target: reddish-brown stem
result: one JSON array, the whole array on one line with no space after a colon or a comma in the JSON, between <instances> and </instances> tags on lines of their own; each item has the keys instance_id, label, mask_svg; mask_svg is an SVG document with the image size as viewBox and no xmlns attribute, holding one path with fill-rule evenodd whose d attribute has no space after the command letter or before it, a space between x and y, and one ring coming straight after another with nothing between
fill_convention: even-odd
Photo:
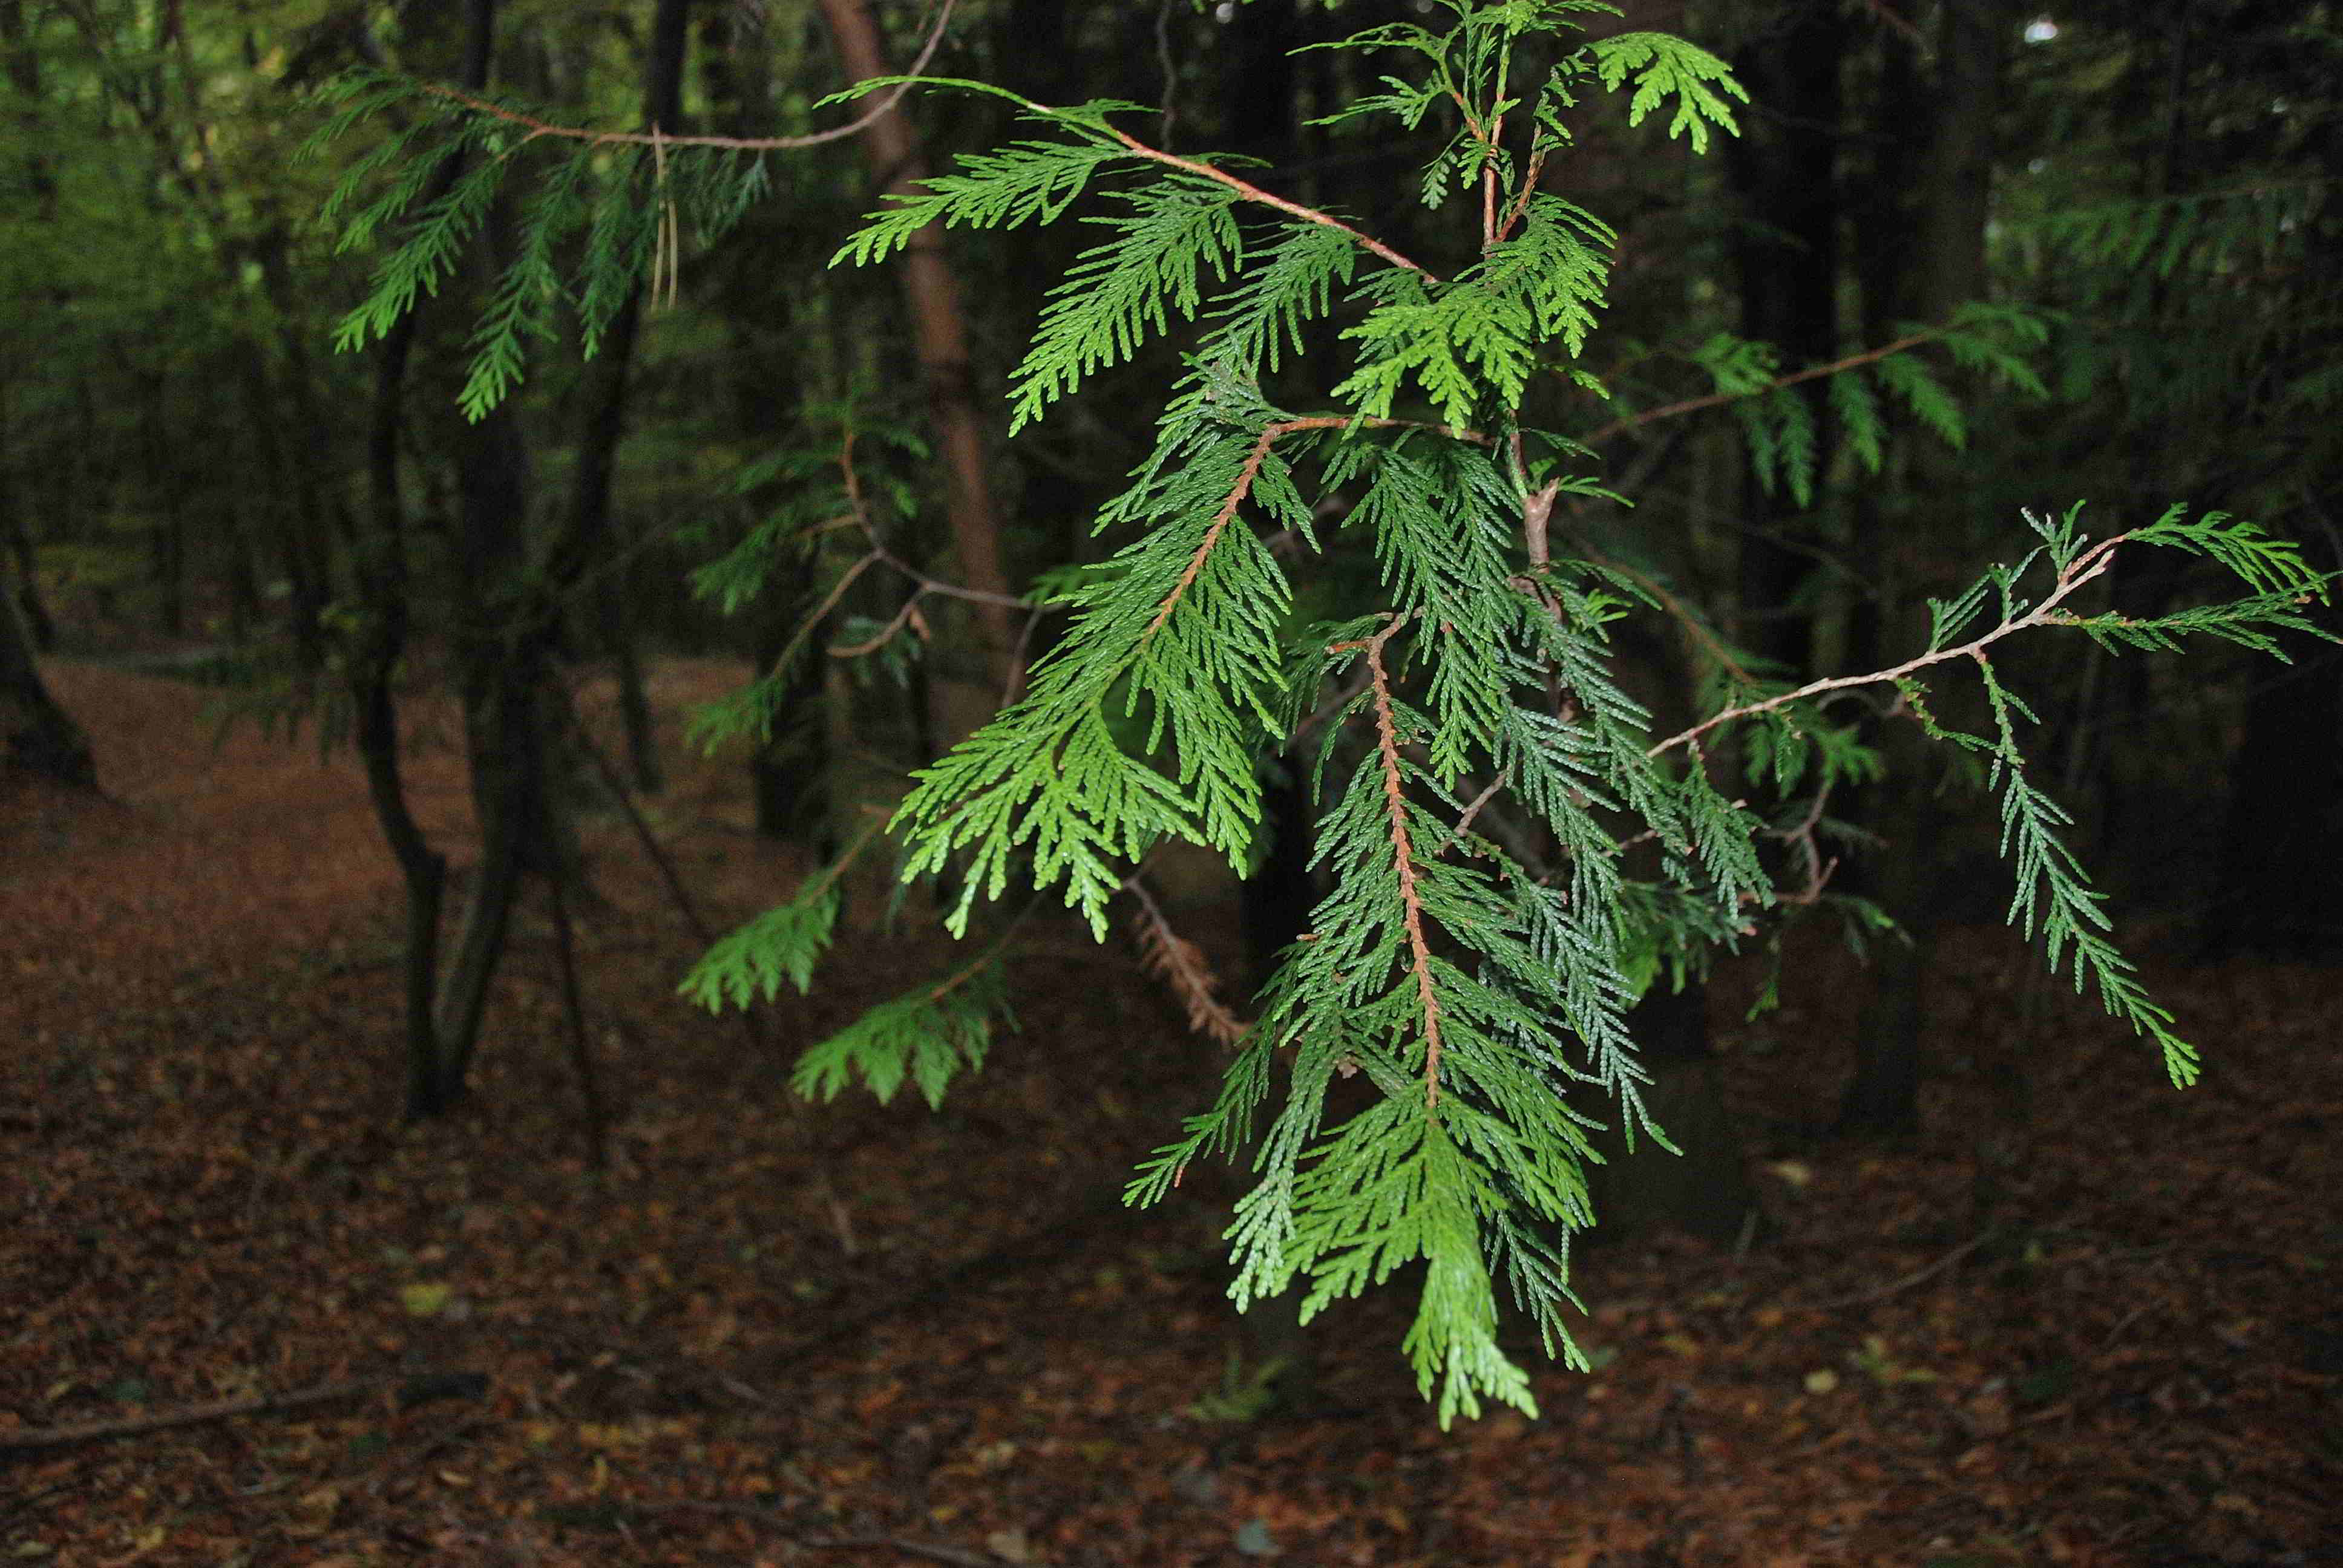
<instances>
[{"instance_id":1,"label":"reddish-brown stem","mask_svg":"<svg viewBox=\"0 0 2343 1568\"><path fill-rule=\"evenodd\" d=\"M1134 154L1145 159L1215 181L1236 192L1247 200L1349 235L1367 250L1392 264L1415 273L1430 281L1438 282L1437 276L1383 243L1329 214L1283 198L1211 164L1182 157L1146 145L1118 128L1108 126L1106 131Z\"/></svg>"},{"instance_id":2,"label":"reddish-brown stem","mask_svg":"<svg viewBox=\"0 0 2343 1568\"><path fill-rule=\"evenodd\" d=\"M1458 440L1485 445L1489 438L1481 434L1413 421L1375 417L1358 418L1335 416L1315 416L1274 422L1264 427L1230 492L1180 578L1170 590L1142 634L1143 641L1161 628L1196 580L1202 567L1250 492L1271 447L1284 435L1312 429L1335 429L1357 427L1371 428L1416 428L1434 431Z\"/></svg>"},{"instance_id":3,"label":"reddish-brown stem","mask_svg":"<svg viewBox=\"0 0 2343 1568\"><path fill-rule=\"evenodd\" d=\"M1760 391L1771 391L1871 363L1943 336L1946 329L1939 327L1907 335L1881 347L1776 377ZM1673 417L1739 401L1756 394L1746 392L1719 392L1668 404L1605 424L1580 439L1591 447L1624 431Z\"/></svg>"},{"instance_id":4,"label":"reddish-brown stem","mask_svg":"<svg viewBox=\"0 0 2343 1568\"><path fill-rule=\"evenodd\" d=\"M1530 200L1536 189L1547 152L1542 147L1532 153L1526 174L1503 221L1496 230L1495 237L1499 242L1508 238L1521 222Z\"/></svg>"},{"instance_id":5,"label":"reddish-brown stem","mask_svg":"<svg viewBox=\"0 0 2343 1568\"><path fill-rule=\"evenodd\" d=\"M1427 1111L1436 1108L1439 1090L1438 1070L1442 1052L1441 1011L1431 972L1431 954L1425 935L1400 761L1400 746L1382 649L1406 622L1406 616L1394 616L1383 629L1369 639L1335 645L1334 650L1363 649L1370 674L1387 813L1403 909L1403 922L1425 1030L1426 1055L1424 1069Z\"/></svg>"}]
</instances>

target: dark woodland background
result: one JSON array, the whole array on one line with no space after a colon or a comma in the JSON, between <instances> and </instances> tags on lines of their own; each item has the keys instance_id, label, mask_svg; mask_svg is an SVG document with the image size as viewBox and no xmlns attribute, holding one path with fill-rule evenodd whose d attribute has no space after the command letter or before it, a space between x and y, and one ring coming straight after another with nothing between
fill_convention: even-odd
<instances>
[{"instance_id":1,"label":"dark woodland background","mask_svg":"<svg viewBox=\"0 0 2343 1568\"><path fill-rule=\"evenodd\" d=\"M0 1L0 1005L15 1220L0 1247L0 1537L25 1560L73 1563L791 1563L815 1552L961 1563L2320 1563L2332 1557L2342 1449L2330 972L2343 929L2343 658L2305 637L2288 665L2219 648L2170 658L2016 646L2003 668L2041 712L2039 778L2078 819L2072 839L2208 1068L2187 1096L2000 930L2009 884L1978 782L1880 732L1896 771L1850 800L1843 879L1903 924L1858 965L1819 921L1644 1013L1660 1116L1689 1156L1619 1162L1583 1281L1604 1364L1539 1384L1549 1419L1438 1434L1399 1372L1395 1315L1240 1333L1217 1292L1215 1183L1178 1212L1116 1209L1121 1176L1208 1095L1220 1060L1130 946L1038 928L1016 981L1022 1030L949 1109L799 1106L783 1087L795 1053L948 952L885 920L881 867L859 880L840 962L813 997L713 1021L672 995L704 940L785 895L1000 698L1004 668L1055 634L1005 600L1121 543L1091 522L1146 451L1176 337L1008 442L1001 389L1082 226L949 236L888 267L825 266L880 190L1021 133L995 100L917 94L860 136L764 153L765 195L721 236L684 235L670 297L630 293L598 348L537 342L516 392L478 422L456 403L510 212L382 342L334 351L382 246L338 248L327 194L404 122L395 111L304 158L326 80L361 65L515 96L560 126L803 138L855 113L816 100L917 55L935 15L880 0ZM1789 677L1895 663L1925 632L1923 601L2024 550L2021 508L2135 527L2177 501L2245 516L2343 567L2343 19L2329 4L1681 0L1583 21L1680 33L1729 60L1754 98L1712 157L1599 113L1552 183L1623 235L1596 367L1640 408L1709 392L1693 354L1719 332L1774 345L1782 373L1865 355L1983 299L2046 321L2036 397L1946 367L1968 417L1958 450L1906 419L1869 474L1813 380L1817 485L1808 505L1756 472L1729 407L1620 429L1557 392L1547 421L1588 438L1634 508L1585 528ZM1158 145L1260 157L1263 182L1432 258L1452 241L1418 201L1414 147L1312 121L1375 85L1372 55L1296 49L1424 8L961 0L928 68L1061 104L1104 96L1161 106ZM1158 896L1237 1010L1307 896L1290 832L1247 886L1175 862ZM851 453L891 558L831 594L858 548L819 532L729 615L692 576ZM702 750L689 719L777 660L790 680L769 742ZM2200 597L2191 567L2127 563L2103 598L2143 615ZM1658 638L1627 652L1663 708L1694 701ZM922 586L916 636L858 659Z\"/></svg>"}]
</instances>

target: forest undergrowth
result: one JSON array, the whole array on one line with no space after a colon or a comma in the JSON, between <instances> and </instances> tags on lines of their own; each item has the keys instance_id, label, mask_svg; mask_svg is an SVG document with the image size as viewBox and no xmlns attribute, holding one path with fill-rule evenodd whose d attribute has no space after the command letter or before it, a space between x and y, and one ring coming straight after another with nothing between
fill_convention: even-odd
<instances>
[{"instance_id":1,"label":"forest undergrowth","mask_svg":"<svg viewBox=\"0 0 2343 1568\"><path fill-rule=\"evenodd\" d=\"M2025 953L1998 928L1952 932L1935 977L1922 1135L1902 1145L1833 1141L1817 1133L1847 1070L1858 972L1826 944L1794 951L1779 1012L1743 1020L1750 975L1725 969L1713 998L1725 1076L1769 1208L1744 1249L1642 1237L1589 1249L1577 1272L1594 1373L1539 1372L1540 1423L1506 1412L1440 1433L1390 1351L1406 1308L1387 1298L1332 1322L1311 1407L1260 1413L1226 1301L1212 1192L1137 1213L1113 1201L1170 1111L1199 1101L1222 1064L1137 969L1071 923L1041 932L1013 971L1020 1030L940 1115L856 1100L792 1113L782 1099L794 1054L892 990L914 960L866 923L814 997L774 1009L769 1056L674 993L699 947L615 812L588 823L597 908L579 934L591 1046L614 1113L598 1170L563 1041L552 927L532 905L499 988L468 1108L439 1126L398 1127L397 890L353 765L239 729L221 743L187 685L61 663L55 689L90 729L110 802L25 789L0 798L0 1556L51 1564L698 1564L814 1561L1026 1564L1725 1565L2323 1563L2343 1536L2343 1324L2338 980L2330 970L2148 960L2157 992L2202 1030L2207 1075L2187 1096L2141 1070L2123 1027L2062 994L2023 1040ZM753 838L739 760L672 751L678 778L647 814L719 924L770 905L804 867ZM453 710L421 702L411 748L417 809L434 833L459 836L467 816ZM729 664L669 661L654 682L668 723L738 677ZM1990 1071L2013 1058L2031 1068L2032 1124L2013 1130ZM1206 907L1185 918L1226 957L1230 914Z\"/></svg>"}]
</instances>

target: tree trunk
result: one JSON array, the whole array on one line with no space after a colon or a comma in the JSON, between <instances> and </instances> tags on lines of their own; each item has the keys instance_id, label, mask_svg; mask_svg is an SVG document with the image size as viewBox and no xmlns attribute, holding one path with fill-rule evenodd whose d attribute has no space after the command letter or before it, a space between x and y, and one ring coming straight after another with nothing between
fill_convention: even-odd
<instances>
[{"instance_id":1,"label":"tree trunk","mask_svg":"<svg viewBox=\"0 0 2343 1568\"><path fill-rule=\"evenodd\" d=\"M1840 345L1837 313L1840 270L1836 161L1842 108L1840 66L1846 27L1833 7L1795 0L1791 12L1740 54L1735 67L1754 100L1744 136L1726 144L1742 199L1735 253L1742 301L1742 335L1780 349L1785 371L1836 358ZM1750 528L1740 536L1739 637L1744 645L1795 680L1814 664L1812 608L1799 603L1798 589L1814 564L1806 513L1781 475L1768 492L1753 469L1744 469L1743 517ZM1788 390L1804 404L1816 428L1816 488L1826 480L1835 444L1824 380L1816 379Z\"/></svg>"},{"instance_id":2,"label":"tree trunk","mask_svg":"<svg viewBox=\"0 0 2343 1568\"><path fill-rule=\"evenodd\" d=\"M412 310L391 325L377 350L368 438L369 527L352 545L353 571L364 611L347 650L356 746L363 763L377 821L401 869L407 894L407 930L404 960L405 1116L411 1122L445 1111L436 1017L439 936L447 866L413 818L404 789L393 675L406 649L410 613L404 506L397 467L405 375L418 325ZM452 162L435 176L434 195L442 194L456 172Z\"/></svg>"},{"instance_id":3,"label":"tree trunk","mask_svg":"<svg viewBox=\"0 0 2343 1568\"><path fill-rule=\"evenodd\" d=\"M1877 130L1890 163L1911 158L1919 203L1908 221L1885 193L1875 193L1866 243L1865 318L1875 326L1900 317L1936 322L1986 293L1986 237L1993 168L1994 134L2007 38L2016 24L2014 0L1975 0L1940 11L1933 85L1920 81L1908 42L1894 29L1880 30L1886 58ZM1858 1025L1855 1070L1841 1101L1836 1125L1840 1132L1900 1134L1917 1127L1919 1037L1927 1012L1924 988L1935 941L1938 816L1930 771L1939 761L1908 715L1899 715L1877 739L1889 761L1888 779L1871 794L1868 823L1886 844L1867 876L1868 890L1902 926L1908 940L1881 944L1871 970L1872 991ZM1876 508L1858 512L1857 554L1874 574L1877 605L1917 605L1944 586L1928 581L1922 553L1926 541L1949 530L1964 487L1957 457L1921 445L1909 456L1907 483L1925 496L1946 498L1955 513L1940 529L1920 510L1890 522ZM1862 667L1885 660L1907 628L1888 627L1875 609L1857 617L1852 654Z\"/></svg>"},{"instance_id":4,"label":"tree trunk","mask_svg":"<svg viewBox=\"0 0 2343 1568\"><path fill-rule=\"evenodd\" d=\"M1652 1081L1643 1090L1644 1103L1653 1121L1683 1152L1675 1155L1644 1138L1629 1148L1616 1123L1593 1138L1604 1162L1587 1170L1589 1191L1597 1223L1589 1239L1602 1244L1657 1229L1674 1229L1726 1246L1739 1240L1750 1224L1758 1202L1744 1165L1741 1139L1725 1109L1711 1044L1704 984L1694 980L1676 991L1663 975L1627 1017L1628 1029Z\"/></svg>"},{"instance_id":5,"label":"tree trunk","mask_svg":"<svg viewBox=\"0 0 2343 1568\"><path fill-rule=\"evenodd\" d=\"M405 368L412 350L417 317L411 312L392 326L379 351L369 443L370 534L356 541L353 555L368 610L349 653L358 743L378 821L405 876L407 892L406 1118L438 1116L462 1099L494 970L503 953L520 876L563 839L547 776L548 718L539 710L552 633L547 603L524 587L530 464L516 409L508 403L460 433L450 639L465 710L467 747L483 848L451 970L442 984L437 960L446 867L410 816L400 775L393 672L405 646L410 608L398 455ZM496 0L468 0L461 39L425 38L462 61L456 78L476 91L488 83ZM475 292L482 287L494 258L477 248L468 262ZM444 194L461 170L452 157L434 175L433 196ZM443 15L435 19L449 32L457 18Z\"/></svg>"},{"instance_id":6,"label":"tree trunk","mask_svg":"<svg viewBox=\"0 0 2343 1568\"><path fill-rule=\"evenodd\" d=\"M912 235L898 264L929 412L948 484L948 515L963 587L999 598L972 605L988 678L995 694L1021 686L1008 578L1002 563L1000 520L990 494L983 426L976 408L965 325L940 225L930 225ZM906 193L927 174L916 132L900 105L865 129L861 141L873 176L890 194ZM820 0L844 74L859 80L890 74L884 45L866 0Z\"/></svg>"},{"instance_id":7,"label":"tree trunk","mask_svg":"<svg viewBox=\"0 0 2343 1568\"><path fill-rule=\"evenodd\" d=\"M569 525L550 574L557 581L577 577L596 555L609 548L612 486L618 451L623 437L630 366L641 326L643 284L639 280L628 289L606 332L599 353L586 363L579 394L587 413L578 446ZM598 596L602 605L600 637L616 659L629 761L639 788L657 789L659 774L631 621L618 590ZM682 132L681 87L691 0L658 0L645 69L642 118L647 130Z\"/></svg>"},{"instance_id":8,"label":"tree trunk","mask_svg":"<svg viewBox=\"0 0 2343 1568\"><path fill-rule=\"evenodd\" d=\"M540 706L554 635L546 597L526 588L526 524L532 485L529 455L516 407L508 401L466 430L459 451L455 625L451 637L464 708L468 760L482 849L450 970L441 990L437 1023L447 1101L461 1099L493 975L503 955L520 879L529 871L568 879L578 873L570 829L551 785L551 719ZM494 258L478 251L475 275L485 274ZM477 15L491 12L495 0L472 0Z\"/></svg>"},{"instance_id":9,"label":"tree trunk","mask_svg":"<svg viewBox=\"0 0 2343 1568\"><path fill-rule=\"evenodd\" d=\"M13 593L0 593L0 776L24 772L82 789L96 789L94 761L86 739L70 716L55 701L41 677L35 648Z\"/></svg>"},{"instance_id":10,"label":"tree trunk","mask_svg":"<svg viewBox=\"0 0 2343 1568\"><path fill-rule=\"evenodd\" d=\"M37 554L17 500L15 472L0 457L0 544L4 544L17 570L14 593L30 644L36 651L48 652L55 648L56 628L44 602L39 588ZM7 451L6 384L0 380L0 455Z\"/></svg>"},{"instance_id":11,"label":"tree trunk","mask_svg":"<svg viewBox=\"0 0 2343 1568\"><path fill-rule=\"evenodd\" d=\"M2338 893L2336 869L2343 864L2343 658L2332 647L2298 648L2298 664L2253 672L2261 678L2247 700L2243 737L2232 764L2219 900L2207 936L2214 952L2257 951L2296 960L2321 960L2343 950L2343 893Z\"/></svg>"}]
</instances>

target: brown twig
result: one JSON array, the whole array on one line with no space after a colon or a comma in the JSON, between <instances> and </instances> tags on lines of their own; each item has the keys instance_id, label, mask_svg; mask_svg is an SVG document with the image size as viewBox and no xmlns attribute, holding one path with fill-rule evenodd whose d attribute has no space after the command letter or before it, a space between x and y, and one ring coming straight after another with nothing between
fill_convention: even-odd
<instances>
[{"instance_id":1,"label":"brown twig","mask_svg":"<svg viewBox=\"0 0 2343 1568\"><path fill-rule=\"evenodd\" d=\"M1882 0L1865 0L1866 6L1872 13L1904 34L1916 47L1925 50L1928 45L1928 39L1920 27Z\"/></svg>"},{"instance_id":2,"label":"brown twig","mask_svg":"<svg viewBox=\"0 0 2343 1568\"><path fill-rule=\"evenodd\" d=\"M1693 742L1709 730L1737 719L1771 711L1826 692L1898 681L1919 669L1958 658L1972 658L1984 663L1984 649L2008 636L2038 627L2071 623L2073 616L2058 607L2078 588L2104 573L2110 565L2114 549L2134 536L2128 531L2101 540L2076 557L2060 574L2056 585L2041 604L1960 646L1924 653L1893 668L1863 674L1822 678L1769 699L1732 707L1647 749L1646 756L1655 757L1674 748Z\"/></svg>"},{"instance_id":3,"label":"brown twig","mask_svg":"<svg viewBox=\"0 0 2343 1568\"><path fill-rule=\"evenodd\" d=\"M1184 1005L1191 1029L1225 1046L1234 1046L1252 1026L1236 1016L1218 996L1218 980L1202 949L1175 930L1139 874L1135 872L1121 884L1139 906L1132 927L1145 970L1161 978Z\"/></svg>"},{"instance_id":4,"label":"brown twig","mask_svg":"<svg viewBox=\"0 0 2343 1568\"><path fill-rule=\"evenodd\" d=\"M1276 421L1263 427L1230 492L1181 576L1165 597L1142 634L1142 641L1150 638L1165 624L1197 577L1249 492L1272 445L1282 435L1310 426L1311 421ZM1340 420L1319 420L1318 425L1339 424Z\"/></svg>"},{"instance_id":5,"label":"brown twig","mask_svg":"<svg viewBox=\"0 0 2343 1568\"><path fill-rule=\"evenodd\" d=\"M826 650L836 658L861 658L885 645L918 618L920 599L931 593L972 602L1029 610L1019 645L1021 649L1042 609L1023 598L952 584L920 571L886 548L870 517L853 453L856 433L846 431L837 459L849 511L805 529L806 534L826 533L846 528L857 528L866 538L866 552L847 568L772 659L769 669L782 668L838 604L852 583L872 566L884 565L912 581L913 592L879 632L857 643L834 645ZM1011 681L1011 696L1021 682L1021 676ZM918 622L922 637L926 631L924 622Z\"/></svg>"},{"instance_id":6,"label":"brown twig","mask_svg":"<svg viewBox=\"0 0 2343 1568\"><path fill-rule=\"evenodd\" d=\"M424 92L450 100L488 116L526 127L530 134L524 141L543 137L588 141L595 145L652 146L657 156L669 148L692 146L756 152L801 149L852 137L893 110L914 83L907 78L890 90L874 106L855 120L826 131L781 137L747 137L715 136L678 136L664 133L657 126L645 133L622 133L558 126L438 84L417 83ZM944 0L921 50L905 76L911 79L922 75L940 45L956 0Z\"/></svg>"},{"instance_id":7,"label":"brown twig","mask_svg":"<svg viewBox=\"0 0 2343 1568\"><path fill-rule=\"evenodd\" d=\"M1425 1077L1427 1111L1438 1103L1438 1069L1442 1051L1441 1010L1431 974L1432 957L1425 935L1400 762L1400 747L1382 649L1407 621L1406 615L1394 615L1385 628L1370 639L1335 644L1331 651L1363 649L1370 672L1387 813L1403 909L1403 922L1424 1023L1426 1045Z\"/></svg>"},{"instance_id":8,"label":"brown twig","mask_svg":"<svg viewBox=\"0 0 2343 1568\"><path fill-rule=\"evenodd\" d=\"M1503 769L1466 805L1452 830L1455 840L1461 841L1474 819L1491 799L1503 790L1509 781L1511 770Z\"/></svg>"},{"instance_id":9,"label":"brown twig","mask_svg":"<svg viewBox=\"0 0 2343 1568\"><path fill-rule=\"evenodd\" d=\"M1590 447L1626 431L1669 417L1735 402L1808 380L1826 377L1876 361L1944 336L1947 328L1936 327L1902 337L1886 345L1776 377L1762 388L1748 392L1719 392L1677 401L1613 421L1578 439Z\"/></svg>"},{"instance_id":10,"label":"brown twig","mask_svg":"<svg viewBox=\"0 0 2343 1568\"><path fill-rule=\"evenodd\" d=\"M273 1414L348 1399L388 1389L399 1389L411 1404L441 1392L450 1383L448 1374L419 1374L404 1378L382 1378L328 1384L292 1392L222 1400L142 1416L89 1422L57 1427L0 1429L0 1452L40 1450L183 1427L248 1414Z\"/></svg>"},{"instance_id":11,"label":"brown twig","mask_svg":"<svg viewBox=\"0 0 2343 1568\"><path fill-rule=\"evenodd\" d=\"M1164 624L1197 578L1202 568L1251 490L1271 447L1283 436L1311 429L1373 428L1423 429L1473 444L1488 445L1490 437L1479 432L1402 419L1331 416L1314 416L1273 422L1263 427L1237 478L1185 569L1167 594L1142 635L1142 640L1152 636Z\"/></svg>"},{"instance_id":12,"label":"brown twig","mask_svg":"<svg viewBox=\"0 0 2343 1568\"><path fill-rule=\"evenodd\" d=\"M1287 200L1211 164L1182 157L1149 146L1114 126L1106 126L1107 133L1141 158L1212 180L1233 190L1246 200L1345 234L1374 256L1434 283L1440 281L1435 274L1381 241L1323 211ZM1048 106L1020 100L1037 112L1051 113Z\"/></svg>"},{"instance_id":13,"label":"brown twig","mask_svg":"<svg viewBox=\"0 0 2343 1568\"><path fill-rule=\"evenodd\" d=\"M608 1114L587 1029L576 958L573 923L560 875L546 879L555 929L557 963L566 1040L581 1096L588 1167L598 1174L608 1166Z\"/></svg>"}]
</instances>

